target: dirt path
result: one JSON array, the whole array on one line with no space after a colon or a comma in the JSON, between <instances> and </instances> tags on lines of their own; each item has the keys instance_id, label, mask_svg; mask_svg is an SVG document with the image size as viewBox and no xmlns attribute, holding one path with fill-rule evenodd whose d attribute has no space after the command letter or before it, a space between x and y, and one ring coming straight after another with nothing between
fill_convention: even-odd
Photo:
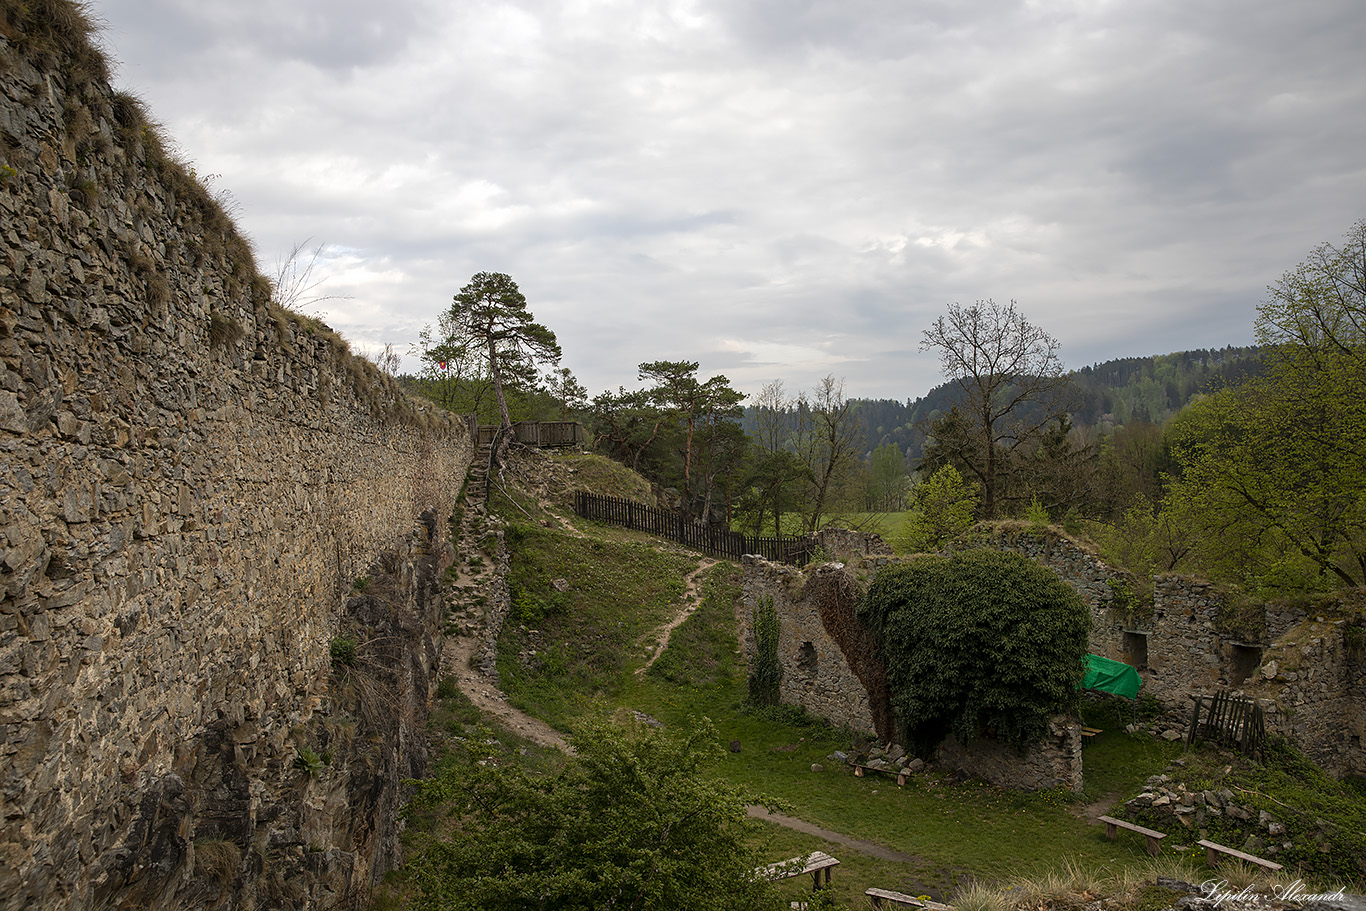
<instances>
[{"instance_id":1,"label":"dirt path","mask_svg":"<svg viewBox=\"0 0 1366 911\"><path fill-rule=\"evenodd\" d=\"M855 838L821 827L798 818L778 813L773 813L761 806L748 806L747 811L750 817L768 821L796 831L816 836L833 843L838 844L867 855L891 861L906 863L924 863L923 859L907 854L877 843Z\"/></svg>"},{"instance_id":2,"label":"dirt path","mask_svg":"<svg viewBox=\"0 0 1366 911\"><path fill-rule=\"evenodd\" d=\"M697 579L701 574L717 564L716 560L709 558L702 558L695 569L684 578L685 590L682 600L683 604L679 612L664 625L652 631L644 638L657 637L658 641L653 652L645 664L635 671L636 677L642 677L666 649L673 631L679 626L700 607L702 599L698 590Z\"/></svg>"},{"instance_id":3,"label":"dirt path","mask_svg":"<svg viewBox=\"0 0 1366 911\"><path fill-rule=\"evenodd\" d=\"M1107 815L1119 801L1119 795L1115 793L1109 793L1099 800L1081 807L1073 807L1072 812L1077 816L1086 820L1091 823L1097 823L1100 816Z\"/></svg>"},{"instance_id":4,"label":"dirt path","mask_svg":"<svg viewBox=\"0 0 1366 911\"><path fill-rule=\"evenodd\" d=\"M572 756L572 750L559 732L544 722L517 709L509 704L506 697L492 680L471 665L471 660L479 644L477 636L447 636L441 659L443 674L454 677L459 688L479 710L496 719L501 726L522 737L540 745L557 748Z\"/></svg>"}]
</instances>

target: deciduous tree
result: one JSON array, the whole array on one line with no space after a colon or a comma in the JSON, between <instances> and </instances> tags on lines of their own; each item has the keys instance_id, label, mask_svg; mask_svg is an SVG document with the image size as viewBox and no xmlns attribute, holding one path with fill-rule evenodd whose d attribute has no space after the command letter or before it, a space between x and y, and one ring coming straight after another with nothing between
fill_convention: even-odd
<instances>
[{"instance_id":1,"label":"deciduous tree","mask_svg":"<svg viewBox=\"0 0 1366 911\"><path fill-rule=\"evenodd\" d=\"M1355 223L1342 246L1323 244L1272 287L1255 323L1259 342L1270 348L1268 374L1206 398L1179 425L1176 450L1182 476L1171 492L1186 500L1210 543L1218 546L1217 560L1249 573L1248 581L1274 588L1353 586L1366 584L1366 221ZM1296 560L1312 563L1318 579L1304 579Z\"/></svg>"},{"instance_id":2,"label":"deciduous tree","mask_svg":"<svg viewBox=\"0 0 1366 911\"><path fill-rule=\"evenodd\" d=\"M965 468L981 485L983 518L994 518L997 509L998 479L1004 461L1034 440L1069 409L1071 384L1058 355L1059 341L1028 321L1012 301L1004 307L989 299L964 308L956 303L922 335L921 350L938 352L942 374L960 389L962 397L959 425L966 435L954 444ZM937 443L948 436L940 426L930 429Z\"/></svg>"}]
</instances>

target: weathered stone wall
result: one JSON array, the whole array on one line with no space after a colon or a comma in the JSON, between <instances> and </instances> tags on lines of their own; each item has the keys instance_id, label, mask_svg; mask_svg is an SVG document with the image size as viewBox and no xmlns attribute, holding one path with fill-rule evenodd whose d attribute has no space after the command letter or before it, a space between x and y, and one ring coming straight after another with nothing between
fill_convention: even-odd
<instances>
[{"instance_id":1,"label":"weathered stone wall","mask_svg":"<svg viewBox=\"0 0 1366 911\"><path fill-rule=\"evenodd\" d=\"M998 786L1034 791L1061 788L1074 792L1081 792L1083 763L1080 726L1074 718L1059 716L1050 719L1048 733L1041 742L1032 745L1023 752L1003 742L981 738L964 745L951 733L939 746L935 758L936 763Z\"/></svg>"},{"instance_id":2,"label":"weathered stone wall","mask_svg":"<svg viewBox=\"0 0 1366 911\"><path fill-rule=\"evenodd\" d=\"M1366 656L1346 647L1344 614L1360 615L1334 595L1311 604L1255 604L1212 582L1171 574L1155 577L1151 609L1133 603L1134 578L1109 566L1083 545L1054 529L1034 530L1013 522L976 528L948 550L983 547L1015 551L1055 571L1089 604L1094 622L1090 651L1138 666L1146 692L1178 716L1190 712L1190 694L1209 694L1227 688L1257 696L1266 711L1269 730L1290 736L1324 768L1339 776L1366 774ZM781 622L782 699L818 716L860 731L874 732L868 691L823 625L816 605L808 599L806 574L751 558L746 565L745 649L752 656L752 611L761 598L773 597ZM948 745L939 760L989 780L1037 781L1055 777L1071 788L1071 740L1059 739L1019 766L1016 757L1004 756L999 764L990 744ZM836 535L826 549L854 563L864 575L894 561L856 536L847 541ZM1076 743L1076 769L1080 769L1080 749Z\"/></svg>"},{"instance_id":3,"label":"weathered stone wall","mask_svg":"<svg viewBox=\"0 0 1366 911\"><path fill-rule=\"evenodd\" d=\"M1090 603L1094 619L1091 651L1138 666L1145 689L1172 712L1189 713L1191 694L1210 694L1225 688L1256 697L1266 713L1268 731L1292 737L1318 764L1336 776L1366 775L1366 658L1346 646L1347 616L1361 616L1360 592L1321 597L1310 603L1255 603L1214 582L1171 574L1154 578L1151 612L1121 608L1115 596L1134 582L1128 574L1107 566L1082 546L1051 528L1041 532L1006 525L973 529L968 546L989 546L1018 552L1054 570Z\"/></svg>"},{"instance_id":4,"label":"weathered stone wall","mask_svg":"<svg viewBox=\"0 0 1366 911\"><path fill-rule=\"evenodd\" d=\"M296 768L295 761L326 724L347 729L329 659L329 643L349 623L346 596L382 553L437 552L472 449L464 425L410 402L320 324L272 309L243 243L201 186L167 158L128 98L113 95L97 71L23 32L22 24L0 24L0 459L0 908L181 907L206 874L227 884L224 901L310 907L353 893L392 856L392 835L369 834L357 844L358 821L340 822L352 776ZM415 636L406 665L432 664L406 684L385 683L401 719L413 726L419 683L435 668L421 640L435 611L416 570L391 594L414 618L399 625ZM415 760L412 743L391 744L368 788L391 791ZM312 882L281 895L286 869L312 868ZM306 807L328 816L327 823L288 825ZM428 508L441 519L422 529L415 521Z\"/></svg>"},{"instance_id":5,"label":"weathered stone wall","mask_svg":"<svg viewBox=\"0 0 1366 911\"><path fill-rule=\"evenodd\" d=\"M857 731L870 732L875 730L868 692L850 666L835 640L828 633L815 603L806 597L807 573L788 565L771 562L756 556L744 556L743 561L744 608L740 619L740 639L748 661L752 663L755 655L754 614L767 599L771 599L779 620L778 655L782 672L779 689L781 703L801 706L814 716Z\"/></svg>"},{"instance_id":6,"label":"weathered stone wall","mask_svg":"<svg viewBox=\"0 0 1366 911\"><path fill-rule=\"evenodd\" d=\"M841 554L856 560L852 568L840 562L809 567L805 571L752 556L744 557L744 607L741 619L741 639L748 663L755 658L754 613L770 598L779 620L780 701L802 707L810 714L861 733L896 741L901 733L889 717L878 726L879 698L883 698L882 710L891 715L884 696L875 690L886 686L885 675L871 687L851 668L851 658L833 633L826 618L851 617L860 590L856 573L867 565L857 562L857 553L868 553L877 566L888 563L877 548L868 550L860 546ZM1080 729L1073 719L1053 718L1047 738L1023 752L986 738L964 746L951 737L940 745L934 760L939 767L954 769L1003 787L1039 789L1061 787L1080 791L1082 770ZM838 596L849 601L844 610L833 611L827 602L822 617L822 602ZM846 642L858 642L844 630L833 630ZM877 675L865 667L865 676L876 682Z\"/></svg>"},{"instance_id":7,"label":"weathered stone wall","mask_svg":"<svg viewBox=\"0 0 1366 911\"><path fill-rule=\"evenodd\" d=\"M1294 738L1311 758L1331 774L1341 778L1366 776L1366 653L1345 643L1346 621L1328 616L1305 617L1299 625L1285 631L1263 654L1263 662L1245 684L1246 695L1256 698L1266 713L1267 729Z\"/></svg>"}]
</instances>

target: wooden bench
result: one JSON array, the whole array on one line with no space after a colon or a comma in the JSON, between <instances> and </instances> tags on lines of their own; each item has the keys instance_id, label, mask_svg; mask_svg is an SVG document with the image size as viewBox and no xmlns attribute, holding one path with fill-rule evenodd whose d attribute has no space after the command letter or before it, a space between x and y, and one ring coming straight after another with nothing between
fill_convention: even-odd
<instances>
[{"instance_id":1,"label":"wooden bench","mask_svg":"<svg viewBox=\"0 0 1366 911\"><path fill-rule=\"evenodd\" d=\"M1144 835L1146 839L1146 850L1149 855L1156 856L1160 854L1160 841L1167 836L1162 833L1125 821L1102 815L1098 820L1106 824L1106 836L1113 841L1117 836L1117 829L1121 827Z\"/></svg>"},{"instance_id":2,"label":"wooden bench","mask_svg":"<svg viewBox=\"0 0 1366 911\"><path fill-rule=\"evenodd\" d=\"M1084 742L1093 738L1097 735L1103 732L1103 730L1084 726L1081 729L1081 735Z\"/></svg>"},{"instance_id":3,"label":"wooden bench","mask_svg":"<svg viewBox=\"0 0 1366 911\"><path fill-rule=\"evenodd\" d=\"M799 856L783 861L756 868L755 873L761 878L771 881L809 874L813 875L813 891L830 886L831 869L840 863L836 858L818 851L805 856ZM825 876L822 884L822 872ZM803 864L799 869L796 864Z\"/></svg>"},{"instance_id":4,"label":"wooden bench","mask_svg":"<svg viewBox=\"0 0 1366 911\"><path fill-rule=\"evenodd\" d=\"M856 777L866 777L865 772L871 771L896 776L898 787L903 786L911 773L904 768L900 768L884 769L866 765L859 764L855 764L854 768Z\"/></svg>"},{"instance_id":5,"label":"wooden bench","mask_svg":"<svg viewBox=\"0 0 1366 911\"><path fill-rule=\"evenodd\" d=\"M1270 871L1281 871L1284 867L1277 863L1245 853L1229 847L1205 840L1201 840L1196 843L1205 848L1207 864L1211 867L1215 867L1219 859L1218 854L1222 853L1246 862L1263 867Z\"/></svg>"},{"instance_id":6,"label":"wooden bench","mask_svg":"<svg viewBox=\"0 0 1366 911\"><path fill-rule=\"evenodd\" d=\"M865 893L869 898L872 909L880 909L885 908L884 902L890 902L896 905L926 909L926 911L953 911L951 906L893 891L874 888L868 888Z\"/></svg>"}]
</instances>

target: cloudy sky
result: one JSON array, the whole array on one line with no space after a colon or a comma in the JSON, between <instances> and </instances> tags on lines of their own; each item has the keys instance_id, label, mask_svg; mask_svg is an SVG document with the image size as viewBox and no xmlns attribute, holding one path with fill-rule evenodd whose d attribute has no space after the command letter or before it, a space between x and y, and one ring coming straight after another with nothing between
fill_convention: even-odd
<instances>
[{"instance_id":1,"label":"cloudy sky","mask_svg":"<svg viewBox=\"0 0 1366 911\"><path fill-rule=\"evenodd\" d=\"M324 301L315 309L360 349L407 348L476 271L509 272L539 319L558 334L566 364L592 392L634 383L637 362L688 358L750 392L777 378L796 391L831 373L855 396L913 399L940 381L936 357L917 350L922 331L953 302L1015 299L1026 316L1057 337L1069 367L1117 357L1248 343L1263 290L1319 243L1337 240L1366 209L1366 11L1357 0L547 0L91 0L121 86L141 95L197 171L231 194L268 274L300 242L323 246Z\"/></svg>"}]
</instances>

